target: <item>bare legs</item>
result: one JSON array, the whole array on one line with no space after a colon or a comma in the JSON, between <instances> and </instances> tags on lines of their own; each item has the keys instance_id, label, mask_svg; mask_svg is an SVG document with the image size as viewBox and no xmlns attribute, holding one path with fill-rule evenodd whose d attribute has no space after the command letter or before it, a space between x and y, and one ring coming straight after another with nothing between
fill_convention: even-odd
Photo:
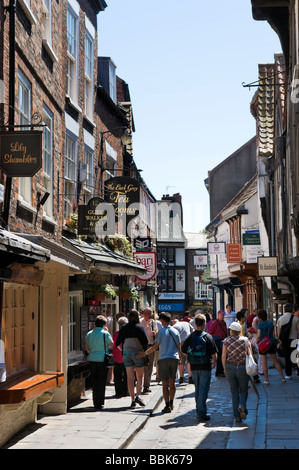
<instances>
[{"instance_id":1,"label":"bare legs","mask_svg":"<svg viewBox=\"0 0 299 470\"><path fill-rule=\"evenodd\" d=\"M130 394L132 400L133 402L135 398L134 387L135 376L134 371L136 371L137 384L136 385L136 394L139 396L141 393L143 383L144 371L144 367L134 368L136 367L132 366L130 367L126 367L127 376L127 380L128 390Z\"/></svg>"},{"instance_id":2,"label":"bare legs","mask_svg":"<svg viewBox=\"0 0 299 470\"><path fill-rule=\"evenodd\" d=\"M270 354L271 359L273 364L278 372L282 380L284 381L284 378L283 374L282 369L277 359L275 354ZM261 355L262 364L263 368L263 371L266 383L267 382L269 382L268 372L267 365L267 355L265 354L266 355Z\"/></svg>"}]
</instances>

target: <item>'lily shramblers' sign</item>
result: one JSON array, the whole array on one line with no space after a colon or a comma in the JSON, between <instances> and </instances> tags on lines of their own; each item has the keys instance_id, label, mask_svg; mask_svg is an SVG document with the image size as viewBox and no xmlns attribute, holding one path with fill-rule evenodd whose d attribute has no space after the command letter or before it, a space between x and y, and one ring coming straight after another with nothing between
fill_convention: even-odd
<instances>
[{"instance_id":1,"label":"'lily shramblers' sign","mask_svg":"<svg viewBox=\"0 0 299 470\"><path fill-rule=\"evenodd\" d=\"M12 177L32 177L42 168L42 143L43 131L15 131L13 132L0 132L0 167L7 176Z\"/></svg>"}]
</instances>

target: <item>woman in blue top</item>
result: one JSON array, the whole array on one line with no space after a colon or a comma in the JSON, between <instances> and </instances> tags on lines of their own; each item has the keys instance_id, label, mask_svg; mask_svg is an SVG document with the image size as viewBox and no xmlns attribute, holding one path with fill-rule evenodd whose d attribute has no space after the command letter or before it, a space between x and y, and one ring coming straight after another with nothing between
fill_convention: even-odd
<instances>
[{"instance_id":1,"label":"woman in blue top","mask_svg":"<svg viewBox=\"0 0 299 470\"><path fill-rule=\"evenodd\" d=\"M258 317L260 320L257 327L258 328L257 337L257 344L261 340L266 336L268 336L272 344L270 348L267 352L263 353L259 352L262 360L263 371L265 378L264 384L269 385L268 371L267 366L267 354L270 354L271 359L281 378L281 380L284 384L286 382L283 374L282 369L277 359L276 354L276 349L274 337L274 326L272 322L267 319L267 312L262 309L258 311Z\"/></svg>"},{"instance_id":2,"label":"woman in blue top","mask_svg":"<svg viewBox=\"0 0 299 470\"><path fill-rule=\"evenodd\" d=\"M95 328L87 333L85 340L85 348L88 353L88 358L90 367L93 393L93 404L96 409L103 409L105 396L105 391L108 369L105 365L104 362L105 353L109 353L109 344L112 348L113 341L109 332L103 329L107 323L106 316L98 315L95 321Z\"/></svg>"}]
</instances>

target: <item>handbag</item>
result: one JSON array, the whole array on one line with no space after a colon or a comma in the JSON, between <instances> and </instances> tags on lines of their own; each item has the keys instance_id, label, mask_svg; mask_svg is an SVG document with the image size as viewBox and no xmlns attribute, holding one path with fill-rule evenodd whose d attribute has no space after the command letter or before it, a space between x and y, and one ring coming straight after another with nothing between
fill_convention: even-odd
<instances>
[{"instance_id":1,"label":"handbag","mask_svg":"<svg viewBox=\"0 0 299 470\"><path fill-rule=\"evenodd\" d=\"M268 335L264 336L258 343L258 348L260 353L265 353L269 350L272 345L272 342L270 341L269 334L270 326L269 324L268 331Z\"/></svg>"},{"instance_id":2,"label":"handbag","mask_svg":"<svg viewBox=\"0 0 299 470\"><path fill-rule=\"evenodd\" d=\"M258 367L252 355L253 354L247 354L246 357L246 372L249 376L254 377L258 375Z\"/></svg>"},{"instance_id":3,"label":"handbag","mask_svg":"<svg viewBox=\"0 0 299 470\"><path fill-rule=\"evenodd\" d=\"M109 368L114 366L114 359L113 354L107 353L105 352L104 361L104 365ZM106 344L105 337L105 333L103 333L104 337L104 350L106 351Z\"/></svg>"}]
</instances>

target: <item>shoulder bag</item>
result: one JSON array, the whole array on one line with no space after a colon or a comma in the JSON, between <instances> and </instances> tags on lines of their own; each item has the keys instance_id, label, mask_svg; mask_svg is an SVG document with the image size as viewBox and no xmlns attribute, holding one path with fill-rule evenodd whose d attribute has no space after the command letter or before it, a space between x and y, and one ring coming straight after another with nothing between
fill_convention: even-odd
<instances>
[{"instance_id":1,"label":"shoulder bag","mask_svg":"<svg viewBox=\"0 0 299 470\"><path fill-rule=\"evenodd\" d=\"M258 343L258 348L260 353L265 353L269 350L272 345L272 343L270 340L269 335L270 327L270 323L268 329L268 334L261 339Z\"/></svg>"},{"instance_id":2,"label":"shoulder bag","mask_svg":"<svg viewBox=\"0 0 299 470\"><path fill-rule=\"evenodd\" d=\"M105 353L104 360L104 364L107 368L115 366L114 365L114 359L113 354L107 353L106 350L106 345L105 336L106 336L104 332L103 331L104 341L104 349Z\"/></svg>"}]
</instances>

